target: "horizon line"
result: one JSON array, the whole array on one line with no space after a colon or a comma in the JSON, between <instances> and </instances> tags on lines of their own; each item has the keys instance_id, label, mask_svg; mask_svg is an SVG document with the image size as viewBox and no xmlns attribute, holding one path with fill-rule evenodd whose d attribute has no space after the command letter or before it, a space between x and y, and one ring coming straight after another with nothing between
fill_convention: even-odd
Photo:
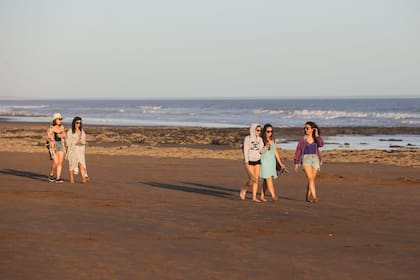
<instances>
[{"instance_id":1,"label":"horizon line","mask_svg":"<svg viewBox=\"0 0 420 280\"><path fill-rule=\"evenodd\" d=\"M333 96L307 96L285 97L268 97L270 96L262 97L198 97L152 97L120 97L116 98L110 97L102 97L80 98L74 97L54 98L42 97L38 98L28 97L22 97L0 96L0 100L3 101L12 100L16 101L21 100L41 100L39 101L48 100L198 100L196 101L203 100L265 100L282 100L311 99L376 99L416 99L420 98L420 96L400 96L396 97L386 96L339 96L341 97Z\"/></svg>"}]
</instances>

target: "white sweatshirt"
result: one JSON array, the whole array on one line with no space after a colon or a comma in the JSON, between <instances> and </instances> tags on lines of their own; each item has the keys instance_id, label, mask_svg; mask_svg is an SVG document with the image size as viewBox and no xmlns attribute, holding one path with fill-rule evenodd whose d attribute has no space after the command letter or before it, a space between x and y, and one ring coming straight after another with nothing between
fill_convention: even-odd
<instances>
[{"instance_id":1,"label":"white sweatshirt","mask_svg":"<svg viewBox=\"0 0 420 280\"><path fill-rule=\"evenodd\" d=\"M263 153L264 144L262 138L258 136L256 136L256 129L258 125L259 124L252 124L250 127L250 135L246 136L244 140L243 146L244 162L247 163L250 161L256 161L260 160L261 156L262 151Z\"/></svg>"}]
</instances>

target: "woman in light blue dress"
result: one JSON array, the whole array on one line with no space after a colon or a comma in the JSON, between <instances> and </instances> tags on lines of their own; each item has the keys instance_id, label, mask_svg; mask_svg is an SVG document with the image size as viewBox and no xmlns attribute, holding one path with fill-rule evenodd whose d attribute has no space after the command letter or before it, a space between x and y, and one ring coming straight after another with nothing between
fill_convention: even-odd
<instances>
[{"instance_id":1,"label":"woman in light blue dress","mask_svg":"<svg viewBox=\"0 0 420 280\"><path fill-rule=\"evenodd\" d=\"M261 200L265 202L267 201L265 198L265 193L267 189L270 193L273 201L277 201L278 197L276 196L274 186L273 179L277 178L276 163L277 160L282 168L286 168L286 167L281 160L277 147L275 139L273 136L273 128L271 124L267 124L263 126L262 136L266 152L261 155L261 163L260 178L264 180L263 187L261 193Z\"/></svg>"}]
</instances>

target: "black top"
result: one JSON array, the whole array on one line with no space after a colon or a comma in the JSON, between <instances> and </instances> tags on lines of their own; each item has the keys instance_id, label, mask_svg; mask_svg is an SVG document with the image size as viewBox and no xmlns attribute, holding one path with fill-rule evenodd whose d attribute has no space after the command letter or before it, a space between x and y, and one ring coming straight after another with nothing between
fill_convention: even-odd
<instances>
[{"instance_id":1,"label":"black top","mask_svg":"<svg viewBox=\"0 0 420 280\"><path fill-rule=\"evenodd\" d=\"M57 141L61 141L61 139L58 135L58 133L54 132L54 140Z\"/></svg>"}]
</instances>

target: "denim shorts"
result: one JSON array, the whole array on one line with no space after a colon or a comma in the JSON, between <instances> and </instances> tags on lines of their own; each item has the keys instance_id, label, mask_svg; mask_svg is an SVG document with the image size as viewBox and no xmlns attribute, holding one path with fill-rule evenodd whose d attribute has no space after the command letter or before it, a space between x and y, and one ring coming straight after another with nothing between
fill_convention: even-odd
<instances>
[{"instance_id":1,"label":"denim shorts","mask_svg":"<svg viewBox=\"0 0 420 280\"><path fill-rule=\"evenodd\" d=\"M56 150L57 152L62 151L64 151L62 141L56 141Z\"/></svg>"},{"instance_id":2,"label":"denim shorts","mask_svg":"<svg viewBox=\"0 0 420 280\"><path fill-rule=\"evenodd\" d=\"M320 162L318 156L315 154L305 154L302 159L302 164L303 168L306 166L310 166L312 169L320 171Z\"/></svg>"}]
</instances>

